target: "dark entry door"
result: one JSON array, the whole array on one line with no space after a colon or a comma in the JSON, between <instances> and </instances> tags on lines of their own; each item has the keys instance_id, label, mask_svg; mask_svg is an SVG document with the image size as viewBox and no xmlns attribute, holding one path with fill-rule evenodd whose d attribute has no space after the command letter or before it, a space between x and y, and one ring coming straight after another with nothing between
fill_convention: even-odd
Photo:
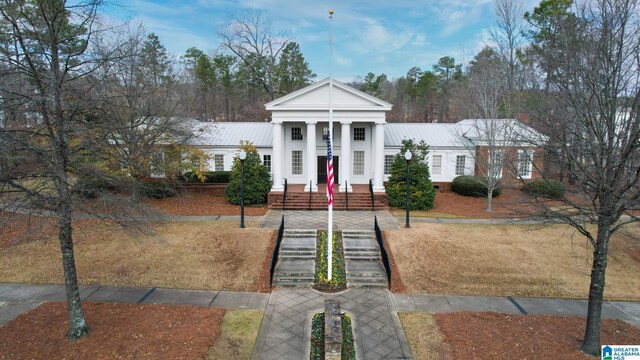
<instances>
[{"instance_id":1,"label":"dark entry door","mask_svg":"<svg viewBox=\"0 0 640 360\"><path fill-rule=\"evenodd\" d=\"M317 183L320 184L326 184L327 176L327 164L326 166L327 156L318 156L317 167L317 172L318 176ZM339 184L339 156L333 156L334 182L335 184Z\"/></svg>"}]
</instances>

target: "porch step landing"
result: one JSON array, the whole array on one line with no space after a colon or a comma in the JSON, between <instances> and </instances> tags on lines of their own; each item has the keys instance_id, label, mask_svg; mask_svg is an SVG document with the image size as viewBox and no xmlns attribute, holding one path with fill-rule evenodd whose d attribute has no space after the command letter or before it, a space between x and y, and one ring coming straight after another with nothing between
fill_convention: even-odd
<instances>
[{"instance_id":1,"label":"porch step landing","mask_svg":"<svg viewBox=\"0 0 640 360\"><path fill-rule=\"evenodd\" d=\"M316 245L317 230L285 229L274 274L274 282L275 286L288 287L307 288L312 286L314 281Z\"/></svg>"}]
</instances>

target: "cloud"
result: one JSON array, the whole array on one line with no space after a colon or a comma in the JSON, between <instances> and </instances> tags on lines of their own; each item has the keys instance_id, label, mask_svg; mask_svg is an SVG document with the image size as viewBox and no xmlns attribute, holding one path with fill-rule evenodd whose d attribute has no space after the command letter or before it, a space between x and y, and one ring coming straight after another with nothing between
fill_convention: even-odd
<instances>
[{"instance_id":1,"label":"cloud","mask_svg":"<svg viewBox=\"0 0 640 360\"><path fill-rule=\"evenodd\" d=\"M344 57L339 55L335 55L334 57L336 64L345 67L351 67L353 63L352 59L347 57Z\"/></svg>"}]
</instances>

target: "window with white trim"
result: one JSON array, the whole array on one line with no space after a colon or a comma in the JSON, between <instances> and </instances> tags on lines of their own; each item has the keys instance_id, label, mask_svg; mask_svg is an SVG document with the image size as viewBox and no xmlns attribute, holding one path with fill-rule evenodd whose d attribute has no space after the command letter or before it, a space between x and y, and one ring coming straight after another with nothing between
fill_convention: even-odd
<instances>
[{"instance_id":1,"label":"window with white trim","mask_svg":"<svg viewBox=\"0 0 640 360\"><path fill-rule=\"evenodd\" d=\"M502 174L504 157L504 150L500 149L494 149L489 151L488 168L493 171L488 175L498 179L502 178Z\"/></svg>"},{"instance_id":2,"label":"window with white trim","mask_svg":"<svg viewBox=\"0 0 640 360\"><path fill-rule=\"evenodd\" d=\"M299 141L303 140L302 129L301 127L292 127L291 130L291 140L294 141Z\"/></svg>"},{"instance_id":3,"label":"window with white trim","mask_svg":"<svg viewBox=\"0 0 640 360\"><path fill-rule=\"evenodd\" d=\"M442 155L434 155L432 156L431 173L433 175L441 175L442 171Z\"/></svg>"},{"instance_id":4,"label":"window with white trim","mask_svg":"<svg viewBox=\"0 0 640 360\"><path fill-rule=\"evenodd\" d=\"M216 154L214 155L215 169L213 170L218 171L224 171L224 155L222 154Z\"/></svg>"},{"instance_id":5,"label":"window with white trim","mask_svg":"<svg viewBox=\"0 0 640 360\"><path fill-rule=\"evenodd\" d=\"M531 178L532 172L532 163L533 151L518 150L518 176L527 179Z\"/></svg>"},{"instance_id":6,"label":"window with white trim","mask_svg":"<svg viewBox=\"0 0 640 360\"><path fill-rule=\"evenodd\" d=\"M154 177L163 177L165 176L164 167L164 157L165 155L163 150L157 150L152 154L151 169L151 176Z\"/></svg>"},{"instance_id":7,"label":"window with white trim","mask_svg":"<svg viewBox=\"0 0 640 360\"><path fill-rule=\"evenodd\" d=\"M295 175L302 175L303 173L302 150L293 150L292 153L292 174Z\"/></svg>"},{"instance_id":8,"label":"window with white trim","mask_svg":"<svg viewBox=\"0 0 640 360\"><path fill-rule=\"evenodd\" d=\"M456 158L456 163L455 174L456 176L460 176L465 174L466 160L466 156L464 155L457 155Z\"/></svg>"},{"instance_id":9,"label":"window with white trim","mask_svg":"<svg viewBox=\"0 0 640 360\"><path fill-rule=\"evenodd\" d=\"M270 174L271 172L271 155L265 154L267 155L263 155L263 164Z\"/></svg>"},{"instance_id":10,"label":"window with white trim","mask_svg":"<svg viewBox=\"0 0 640 360\"><path fill-rule=\"evenodd\" d=\"M329 128L330 127L326 126L322 128L322 139L323 141L327 141L329 136Z\"/></svg>"},{"instance_id":11,"label":"window with white trim","mask_svg":"<svg viewBox=\"0 0 640 360\"><path fill-rule=\"evenodd\" d=\"M365 128L360 128L356 127L355 129L354 127L354 136L353 140L356 141L364 141L365 139Z\"/></svg>"},{"instance_id":12,"label":"window with white trim","mask_svg":"<svg viewBox=\"0 0 640 360\"><path fill-rule=\"evenodd\" d=\"M365 152L363 151L354 151L353 154L353 174L356 175L364 175L364 166Z\"/></svg>"},{"instance_id":13,"label":"window with white trim","mask_svg":"<svg viewBox=\"0 0 640 360\"><path fill-rule=\"evenodd\" d=\"M395 159L395 155L385 155L384 170L384 174L386 175L390 175L391 173L391 171L392 165Z\"/></svg>"}]
</instances>

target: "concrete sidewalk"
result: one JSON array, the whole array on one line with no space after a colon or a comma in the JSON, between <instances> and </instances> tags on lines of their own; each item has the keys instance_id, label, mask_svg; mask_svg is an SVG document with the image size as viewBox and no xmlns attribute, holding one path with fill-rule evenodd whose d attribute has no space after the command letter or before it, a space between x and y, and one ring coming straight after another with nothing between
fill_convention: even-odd
<instances>
[{"instance_id":1,"label":"concrete sidewalk","mask_svg":"<svg viewBox=\"0 0 640 360\"><path fill-rule=\"evenodd\" d=\"M269 298L269 293L221 291L186 290L150 288L117 287L111 286L89 285L80 285L81 300L85 301L154 304L178 304L211 307L217 307L237 309L265 309ZM0 326L4 325L22 313L30 310L47 301L66 301L66 293L63 285L0 284Z\"/></svg>"},{"instance_id":2,"label":"concrete sidewalk","mask_svg":"<svg viewBox=\"0 0 640 360\"><path fill-rule=\"evenodd\" d=\"M121 287L93 285L81 285L81 298L85 301L154 304L179 304L237 309L263 309L265 313L252 359L308 359L311 317L314 312L322 311L324 298L336 298L341 300L343 309L352 315L357 349L360 358L371 359L411 359L412 355L397 315L398 312L428 312L432 313L462 311L487 312L586 317L586 300L513 297L460 296L412 294L394 294L384 289L351 289L335 294L327 294L307 289L276 289L271 293ZM66 301L64 285L40 285L0 283L0 326L47 301ZM620 319L640 328L640 302L604 301L602 317Z\"/></svg>"},{"instance_id":3,"label":"concrete sidewalk","mask_svg":"<svg viewBox=\"0 0 640 360\"><path fill-rule=\"evenodd\" d=\"M466 296L440 295L406 294L392 294L396 310L400 312L428 312L432 313L465 311L478 312L496 312L521 314L586 317L588 301L582 300L543 298L508 297ZM640 329L640 302L612 301L603 301L602 318L608 318L625 320Z\"/></svg>"}]
</instances>

